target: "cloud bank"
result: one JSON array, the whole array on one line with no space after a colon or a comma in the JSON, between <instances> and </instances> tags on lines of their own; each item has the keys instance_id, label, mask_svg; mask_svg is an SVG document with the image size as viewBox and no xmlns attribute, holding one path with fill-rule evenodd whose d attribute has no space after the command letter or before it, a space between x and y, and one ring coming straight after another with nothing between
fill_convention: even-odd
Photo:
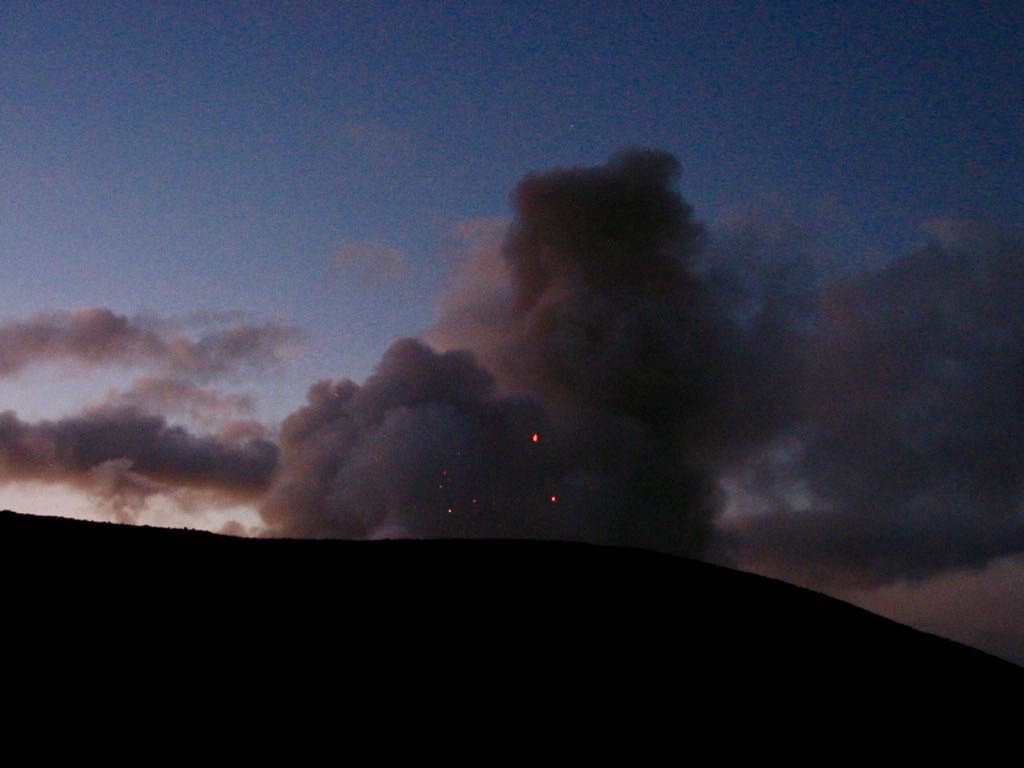
<instances>
[{"instance_id":1,"label":"cloud bank","mask_svg":"<svg viewBox=\"0 0 1024 768\"><path fill-rule=\"evenodd\" d=\"M164 419L129 408L104 407L55 421L25 422L9 411L0 413L0 478L7 482L26 481L67 484L91 494L119 519L131 519L151 495L198 492L226 502L253 501L267 489L276 463L277 448L271 441L227 428L220 436L197 436L180 427L169 426Z\"/></svg>"},{"instance_id":2,"label":"cloud bank","mask_svg":"<svg viewBox=\"0 0 1024 768\"><path fill-rule=\"evenodd\" d=\"M24 320L8 320L0 325L0 377L13 376L33 365L49 362L153 368L180 377L203 380L240 373L251 373L279 365L301 337L297 329L275 323L253 325L211 317L202 322L199 337L192 338L180 332L175 323L143 317L127 317L99 307L38 314Z\"/></svg>"},{"instance_id":3,"label":"cloud bank","mask_svg":"<svg viewBox=\"0 0 1024 768\"><path fill-rule=\"evenodd\" d=\"M786 428L792 442L783 457L761 465L760 477L747 466L749 491L773 502L767 514L740 521L735 527L741 557L811 580L831 579L851 586L868 586L901 577L922 578L941 571L982 566L995 558L1024 551L1024 517L1021 506L1024 480L1024 318L1024 247L995 230L966 222L940 222L930 226L932 243L882 269L851 277L825 288L817 302L817 327L804 339L803 365L791 375L802 396ZM792 489L798 485L800 500L794 504Z\"/></svg>"},{"instance_id":4,"label":"cloud bank","mask_svg":"<svg viewBox=\"0 0 1024 768\"><path fill-rule=\"evenodd\" d=\"M247 420L255 407L250 397L222 392L199 383L269 371L280 367L301 336L296 329L278 323L250 324L239 313L200 314L181 321L142 316L129 317L104 309L82 309L65 312L52 312L0 323L0 377L13 377L35 365L47 364L151 370L159 374L138 377L127 389L110 391L104 404L56 421L25 422L9 411L0 414L0 483L24 481L63 484L86 492L105 510L120 520L135 520L149 499L157 495L174 501L180 509L193 509L200 498L206 506L254 501L268 488L278 452L263 426ZM180 415L209 433L200 435L166 422L168 416Z\"/></svg>"},{"instance_id":5,"label":"cloud bank","mask_svg":"<svg viewBox=\"0 0 1024 768\"><path fill-rule=\"evenodd\" d=\"M212 388L200 386L186 379L178 378L143 376L136 379L127 390L112 390L107 397L108 404L131 408L144 412L166 415L183 415L194 423L210 427L252 416L255 412L255 403L251 396L221 392Z\"/></svg>"}]
</instances>

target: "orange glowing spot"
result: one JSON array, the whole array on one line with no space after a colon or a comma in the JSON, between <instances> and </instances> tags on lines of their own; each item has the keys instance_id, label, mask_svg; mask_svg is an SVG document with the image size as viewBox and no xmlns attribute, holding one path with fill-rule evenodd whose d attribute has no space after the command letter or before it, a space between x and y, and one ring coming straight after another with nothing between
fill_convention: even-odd
<instances>
[{"instance_id":1,"label":"orange glowing spot","mask_svg":"<svg viewBox=\"0 0 1024 768\"><path fill-rule=\"evenodd\" d=\"M551 503L556 504L554 503L558 503L559 499L560 498L556 495L552 495L550 498Z\"/></svg>"},{"instance_id":2,"label":"orange glowing spot","mask_svg":"<svg viewBox=\"0 0 1024 768\"><path fill-rule=\"evenodd\" d=\"M532 435L532 442L537 443L540 441L540 436L537 432Z\"/></svg>"},{"instance_id":3,"label":"orange glowing spot","mask_svg":"<svg viewBox=\"0 0 1024 768\"><path fill-rule=\"evenodd\" d=\"M448 508L447 511L448 515L453 514L453 510L452 508Z\"/></svg>"}]
</instances>

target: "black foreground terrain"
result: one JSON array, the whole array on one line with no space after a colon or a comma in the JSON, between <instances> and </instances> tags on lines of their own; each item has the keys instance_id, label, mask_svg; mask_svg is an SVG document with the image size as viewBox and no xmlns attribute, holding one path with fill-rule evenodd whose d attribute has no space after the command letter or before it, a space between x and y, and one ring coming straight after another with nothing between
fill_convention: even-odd
<instances>
[{"instance_id":1,"label":"black foreground terrain","mask_svg":"<svg viewBox=\"0 0 1024 768\"><path fill-rule=\"evenodd\" d=\"M610 712L684 720L695 707L720 719L787 721L792 716L874 723L931 712L951 718L1014 700L1024 688L1024 669L972 649L914 630L836 600L776 581L684 559L640 551L566 543L499 541L313 541L240 539L199 532L101 524L0 512L0 567L6 592L4 614L11 676L42 679L82 694L102 685L147 698L170 690L204 706L224 700L272 700L277 708L311 707L322 720L328 707L358 695L364 706L411 708L433 718L455 704L483 718L495 707L530 718Z\"/></svg>"}]
</instances>

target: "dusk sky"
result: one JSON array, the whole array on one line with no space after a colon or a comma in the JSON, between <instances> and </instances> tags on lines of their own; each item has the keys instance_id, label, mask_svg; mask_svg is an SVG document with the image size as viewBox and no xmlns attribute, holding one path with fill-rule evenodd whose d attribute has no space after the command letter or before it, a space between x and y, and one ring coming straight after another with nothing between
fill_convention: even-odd
<instances>
[{"instance_id":1,"label":"dusk sky","mask_svg":"<svg viewBox=\"0 0 1024 768\"><path fill-rule=\"evenodd\" d=\"M272 535L542 536L645 546L713 559L811 586L1024 663L1024 151L1024 7L1019 3L422 3L9 2L0 5L0 509Z\"/></svg>"}]
</instances>

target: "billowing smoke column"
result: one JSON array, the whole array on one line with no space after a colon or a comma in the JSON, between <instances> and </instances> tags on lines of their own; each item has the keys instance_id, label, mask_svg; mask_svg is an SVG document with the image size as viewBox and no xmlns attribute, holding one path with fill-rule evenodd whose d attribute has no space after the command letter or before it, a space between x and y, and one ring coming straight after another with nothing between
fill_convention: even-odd
<instances>
[{"instance_id":1,"label":"billowing smoke column","mask_svg":"<svg viewBox=\"0 0 1024 768\"><path fill-rule=\"evenodd\" d=\"M720 371L722 327L689 264L703 234L673 186L680 167L671 155L632 150L618 155L602 168L557 171L524 179L513 196L517 215L502 250L509 286L502 299L451 307L433 337L452 351L440 353L413 339L396 343L366 384L320 382L311 389L307 406L288 417L281 430L279 479L261 512L274 531L294 535L357 536L387 535L555 537L644 546L684 553L698 553L708 536L717 496L702 457L718 388L710 373Z\"/></svg>"},{"instance_id":2,"label":"billowing smoke column","mask_svg":"<svg viewBox=\"0 0 1024 768\"><path fill-rule=\"evenodd\" d=\"M727 236L710 242L674 188L679 164L665 153L634 150L615 155L605 166L529 175L512 195L516 214L498 248L481 251L463 270L463 281L443 300L439 322L423 342L407 339L394 345L366 384L320 382L281 428L278 473L261 511L272 533L319 536L512 536L551 537L633 545L695 555L713 538L713 556L812 585L864 587L984 564L1024 549L1024 246L992 228L948 222L932 226L932 244L867 273L815 274L811 260L790 270L780 242L762 259L748 237L738 253ZM728 501L730 515L715 518Z\"/></svg>"}]
</instances>

